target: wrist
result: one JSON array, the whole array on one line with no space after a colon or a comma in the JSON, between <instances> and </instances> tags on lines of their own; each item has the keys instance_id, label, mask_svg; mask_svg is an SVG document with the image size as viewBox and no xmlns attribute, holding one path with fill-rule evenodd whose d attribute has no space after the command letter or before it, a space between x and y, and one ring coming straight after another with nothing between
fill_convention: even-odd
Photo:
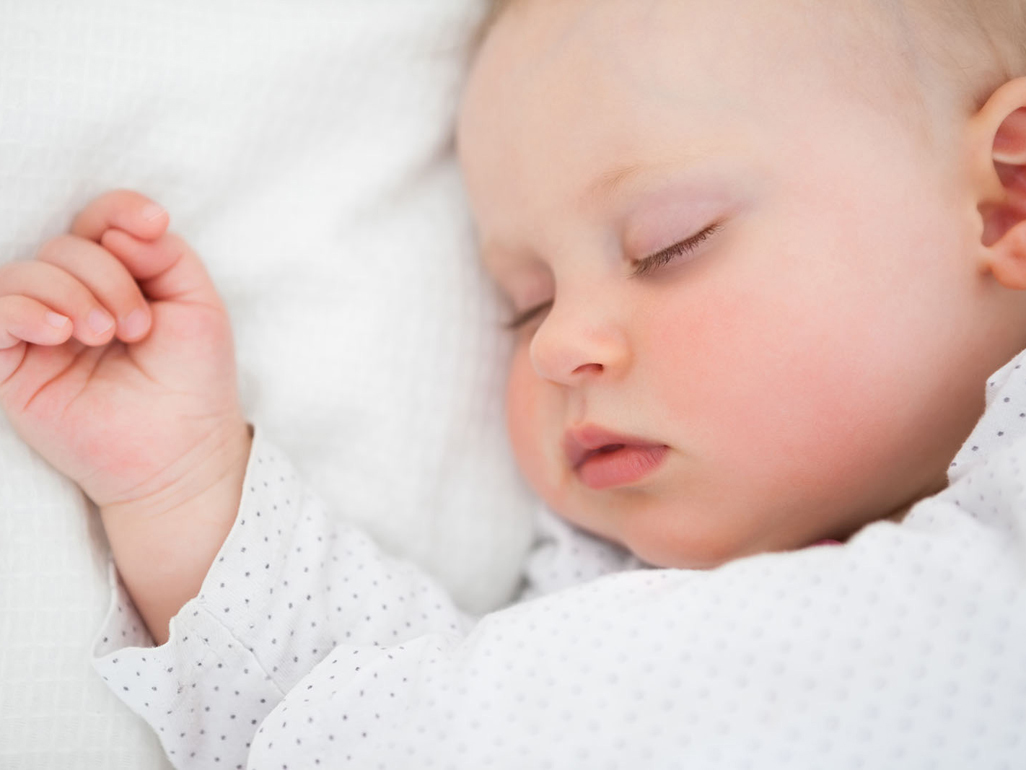
<instances>
[{"instance_id":1,"label":"wrist","mask_svg":"<svg viewBox=\"0 0 1026 770\"><path fill-rule=\"evenodd\" d=\"M115 562L127 589L154 639L159 643L166 641L169 621L185 602L197 595L207 572L234 523L240 503L252 440L251 428L240 420L240 424L209 436L202 447L197 447L181 464L185 471L175 482L144 498L103 506L100 513Z\"/></svg>"},{"instance_id":2,"label":"wrist","mask_svg":"<svg viewBox=\"0 0 1026 770\"><path fill-rule=\"evenodd\" d=\"M94 500L105 525L121 526L124 522L140 520L159 520L168 514L191 506L217 489L226 487L234 477L245 472L252 441L252 429L241 416L207 432L204 437L155 478L141 487L138 497L127 496L111 501Z\"/></svg>"}]
</instances>

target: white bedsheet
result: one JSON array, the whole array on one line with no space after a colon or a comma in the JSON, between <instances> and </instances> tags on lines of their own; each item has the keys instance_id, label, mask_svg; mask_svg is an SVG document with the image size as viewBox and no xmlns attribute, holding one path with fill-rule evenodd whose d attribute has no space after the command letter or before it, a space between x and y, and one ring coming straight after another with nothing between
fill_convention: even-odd
<instances>
[{"instance_id":1,"label":"white bedsheet","mask_svg":"<svg viewBox=\"0 0 1026 770\"><path fill-rule=\"evenodd\" d=\"M391 550L422 563L471 611L492 608L512 591L528 541L531 499L517 478L503 434L499 404L505 356L498 304L474 261L472 238L451 152L452 118L467 55L467 40L484 7L482 0L240 0L212 3L201 0L0 2L0 260L30 258L42 240L65 230L74 212L93 196L112 187L134 187L167 205L175 228L199 249L224 295L235 325L243 402L251 418L270 430L339 516L353 517ZM104 540L79 493L18 442L0 416L0 766L5 768L160 767L160 752L150 733L108 693L88 665L88 643L108 604Z\"/></svg>"}]
</instances>

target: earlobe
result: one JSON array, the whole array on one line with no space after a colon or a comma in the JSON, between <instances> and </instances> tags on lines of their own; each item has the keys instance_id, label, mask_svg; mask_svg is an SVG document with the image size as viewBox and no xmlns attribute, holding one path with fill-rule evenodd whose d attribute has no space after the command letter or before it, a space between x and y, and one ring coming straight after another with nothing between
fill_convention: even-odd
<instances>
[{"instance_id":1,"label":"earlobe","mask_svg":"<svg viewBox=\"0 0 1026 770\"><path fill-rule=\"evenodd\" d=\"M1007 288L1026 290L1026 78L1019 78L1006 83L995 92L974 117L970 134L972 162L977 178L977 207L982 220L981 244L983 248L984 268Z\"/></svg>"},{"instance_id":2,"label":"earlobe","mask_svg":"<svg viewBox=\"0 0 1026 770\"><path fill-rule=\"evenodd\" d=\"M999 241L991 246L991 258L988 262L989 272L1006 288L1018 290L1026 290L1026 221L1019 224L1007 230Z\"/></svg>"}]
</instances>

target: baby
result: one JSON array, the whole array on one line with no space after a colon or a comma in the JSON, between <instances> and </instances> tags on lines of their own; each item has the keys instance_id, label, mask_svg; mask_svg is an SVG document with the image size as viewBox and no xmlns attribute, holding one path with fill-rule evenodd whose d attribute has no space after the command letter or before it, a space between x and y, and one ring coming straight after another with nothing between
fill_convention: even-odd
<instances>
[{"instance_id":1,"label":"baby","mask_svg":"<svg viewBox=\"0 0 1026 770\"><path fill-rule=\"evenodd\" d=\"M33 260L0 269L0 400L19 434L97 503L120 576L118 598L97 644L97 666L114 691L155 727L173 763L182 767L461 767L894 766L1011 767L1025 759L1026 667L1018 651L1026 640L1021 538L1026 509L1017 463L1026 453L1026 381L1017 375L1026 332L1026 11L1020 0L737 0L520 0L497 7L475 60L458 125L459 152L486 266L511 303L516 344L507 393L509 433L520 468L535 491L562 520L543 521L546 540L530 566L528 596L583 583L473 622L424 575L384 558L362 534L335 522L239 407L228 317L196 253L169 231L166 211L138 194L121 190L95 200ZM631 563L606 541L661 569L619 571ZM804 548L826 539L850 542L844 549Z\"/></svg>"}]
</instances>

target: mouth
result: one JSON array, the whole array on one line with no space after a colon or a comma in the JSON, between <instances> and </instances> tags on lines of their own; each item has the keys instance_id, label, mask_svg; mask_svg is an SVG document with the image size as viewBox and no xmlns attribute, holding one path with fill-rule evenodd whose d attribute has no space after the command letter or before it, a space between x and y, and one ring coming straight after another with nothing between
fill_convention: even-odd
<instances>
[{"instance_id":1,"label":"mouth","mask_svg":"<svg viewBox=\"0 0 1026 770\"><path fill-rule=\"evenodd\" d=\"M639 482L657 470L666 458L669 448L665 445L635 437L616 434L594 426L583 426L567 432L564 441L564 448L568 462L576 475L589 488L599 490L629 485Z\"/></svg>"}]
</instances>

